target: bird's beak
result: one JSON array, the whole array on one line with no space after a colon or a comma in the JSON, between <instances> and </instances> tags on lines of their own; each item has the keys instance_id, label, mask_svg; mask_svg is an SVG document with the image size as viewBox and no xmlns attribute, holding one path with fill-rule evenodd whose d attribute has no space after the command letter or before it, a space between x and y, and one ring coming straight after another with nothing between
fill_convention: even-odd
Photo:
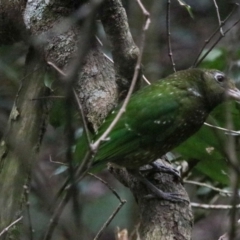
<instances>
[{"instance_id":1,"label":"bird's beak","mask_svg":"<svg viewBox=\"0 0 240 240\"><path fill-rule=\"evenodd\" d=\"M228 95L226 96L234 100L240 101L240 90L237 88L230 88L232 89L229 88L226 93Z\"/></svg>"}]
</instances>

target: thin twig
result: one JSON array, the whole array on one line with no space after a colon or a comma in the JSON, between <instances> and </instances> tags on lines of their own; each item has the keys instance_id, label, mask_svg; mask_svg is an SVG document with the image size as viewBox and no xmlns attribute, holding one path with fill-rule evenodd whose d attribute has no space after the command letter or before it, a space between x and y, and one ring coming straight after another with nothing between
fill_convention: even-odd
<instances>
[{"instance_id":1,"label":"thin twig","mask_svg":"<svg viewBox=\"0 0 240 240\"><path fill-rule=\"evenodd\" d=\"M237 171L238 175L240 175L240 171L239 164L234 162L229 159L229 152L227 150L223 139L222 136L216 128L213 128L213 133L215 134L216 138L218 141L219 147L220 145L219 149L224 157L226 158L224 159L228 159L228 162L232 168L236 171Z\"/></svg>"},{"instance_id":2,"label":"thin twig","mask_svg":"<svg viewBox=\"0 0 240 240\"><path fill-rule=\"evenodd\" d=\"M197 67L203 60L212 50L218 43L223 37L222 35L220 36L219 36L217 40L215 42L209 49L200 59L196 64ZM224 32L224 36L235 26L240 22L240 19L238 20L230 27Z\"/></svg>"},{"instance_id":3,"label":"thin twig","mask_svg":"<svg viewBox=\"0 0 240 240\"><path fill-rule=\"evenodd\" d=\"M232 30L232 28L236 26L240 21L240 19L238 19L235 23L230 26L224 33L224 36L231 30ZM218 43L223 37L221 36L220 36L215 43L209 50L207 53L208 54L213 48L214 47L218 44Z\"/></svg>"},{"instance_id":4,"label":"thin twig","mask_svg":"<svg viewBox=\"0 0 240 240\"><path fill-rule=\"evenodd\" d=\"M89 154L92 153L88 150L85 155L82 161L81 162L80 167L79 165L75 172L75 181L78 182L82 180L83 178L88 172L92 163L92 162L93 157ZM69 177L64 183L62 187L61 187L59 191L58 196L66 189L69 183ZM67 195L69 192L68 190Z\"/></svg>"},{"instance_id":5,"label":"thin twig","mask_svg":"<svg viewBox=\"0 0 240 240\"><path fill-rule=\"evenodd\" d=\"M89 147L91 143L91 140L89 132L87 125L87 124L85 116L82 105L74 88L72 90L74 94L76 102L77 102L79 110L80 110L81 116L83 122L84 128L86 135Z\"/></svg>"},{"instance_id":6,"label":"thin twig","mask_svg":"<svg viewBox=\"0 0 240 240\"><path fill-rule=\"evenodd\" d=\"M95 36L96 39L100 46L103 47L103 43L102 42L98 37L99 36ZM104 53L104 55L105 55L105 54Z\"/></svg>"},{"instance_id":7,"label":"thin twig","mask_svg":"<svg viewBox=\"0 0 240 240\"><path fill-rule=\"evenodd\" d=\"M30 190L28 185L24 185L24 194L26 198L27 214L28 219L29 223L29 224L30 240L33 240L33 231L32 220L30 210L30 205L29 198Z\"/></svg>"},{"instance_id":8,"label":"thin twig","mask_svg":"<svg viewBox=\"0 0 240 240\"><path fill-rule=\"evenodd\" d=\"M94 240L96 240L100 238L104 230L111 222L122 207L126 202L126 199L125 201L124 199L125 202L121 202L114 212L113 213L109 218L104 224L97 234L94 238Z\"/></svg>"},{"instance_id":9,"label":"thin twig","mask_svg":"<svg viewBox=\"0 0 240 240\"><path fill-rule=\"evenodd\" d=\"M171 40L170 24L170 9L171 1L169 0L167 2L167 12L166 16L167 30L168 46L168 54L170 58L172 64L173 70L175 73L176 71L175 64L172 51Z\"/></svg>"},{"instance_id":10,"label":"thin twig","mask_svg":"<svg viewBox=\"0 0 240 240\"><path fill-rule=\"evenodd\" d=\"M149 12L148 12L142 3L141 0L136 0L138 4L141 9L143 14L146 18L150 20L150 17L149 19L150 15Z\"/></svg>"},{"instance_id":11,"label":"thin twig","mask_svg":"<svg viewBox=\"0 0 240 240\"><path fill-rule=\"evenodd\" d=\"M67 83L66 92L65 108L66 116L65 115L66 123L65 127L66 137L66 145L67 143L66 159L68 163L68 176L70 184L69 190L71 197L72 195L73 210L74 222L78 230L79 221L80 217L80 211L78 201L78 197L79 193L76 180L75 171L75 167L73 162L73 158L72 147L74 143L74 137L73 116L73 102L74 100L72 94L71 88L69 88L70 83L71 85L71 80Z\"/></svg>"},{"instance_id":12,"label":"thin twig","mask_svg":"<svg viewBox=\"0 0 240 240\"><path fill-rule=\"evenodd\" d=\"M218 32L220 27L217 27L217 28L207 40L205 40L204 44L198 54L193 64L193 67L197 67L200 64L202 60L200 62L200 60L198 61L199 58L207 44L209 43ZM229 15L222 21L221 27L223 27L231 16L232 16L235 11L239 5L236 3L235 3L233 8Z\"/></svg>"},{"instance_id":13,"label":"thin twig","mask_svg":"<svg viewBox=\"0 0 240 240\"><path fill-rule=\"evenodd\" d=\"M91 143L91 148L94 152L97 151L98 148L101 142L104 141L119 120L122 115L126 110L126 107L129 101L133 91L138 78L138 74L139 74L142 57L145 41L145 33L149 26L150 22L149 15L146 15L146 20L143 26L142 36L141 38L140 51L135 68L133 77L129 90L125 99L122 105L122 106L114 119L104 133L92 144Z\"/></svg>"},{"instance_id":14,"label":"thin twig","mask_svg":"<svg viewBox=\"0 0 240 240\"><path fill-rule=\"evenodd\" d=\"M70 181L70 190L74 193L70 194L70 195L74 196L73 200L73 204L75 211L74 211L76 218L76 223L79 218L79 213L77 197L78 194L76 186L76 177L77 177L74 171L74 168L72 164L72 153L71 148L73 136L73 132L71 120L71 99L71 92L67 91L66 96L66 110L68 111L67 118L67 129L68 135L67 133L68 139L68 144L67 159L69 163L68 165L69 175L70 176L66 183L67 185ZM80 110L81 115L84 127L84 129L86 133L88 144L90 147L90 138L85 118L82 107L75 90L72 88L74 95L76 101ZM67 78L68 76L52 62L47 63L51 66L59 73L64 77ZM68 84L72 84L70 80ZM64 183L64 187L65 189L65 185Z\"/></svg>"},{"instance_id":15,"label":"thin twig","mask_svg":"<svg viewBox=\"0 0 240 240\"><path fill-rule=\"evenodd\" d=\"M224 33L225 35L227 33L240 22L240 19L239 19L233 24L231 24L233 25L229 27Z\"/></svg>"},{"instance_id":16,"label":"thin twig","mask_svg":"<svg viewBox=\"0 0 240 240\"><path fill-rule=\"evenodd\" d=\"M215 42L206 52L197 62L195 65L197 67L206 57L212 50L223 37L221 35Z\"/></svg>"},{"instance_id":17,"label":"thin twig","mask_svg":"<svg viewBox=\"0 0 240 240\"><path fill-rule=\"evenodd\" d=\"M18 223L18 222L22 220L23 216L20 216L18 219L13 222L8 226L5 228L0 232L0 236L1 236L6 232L12 227Z\"/></svg>"},{"instance_id":18,"label":"thin twig","mask_svg":"<svg viewBox=\"0 0 240 240\"><path fill-rule=\"evenodd\" d=\"M217 28L208 39L204 41L204 43L197 56L195 59L194 64L193 62L193 67L196 67L202 62L198 61L198 60L202 53L204 49L207 45L217 33L219 29L220 28Z\"/></svg>"},{"instance_id":19,"label":"thin twig","mask_svg":"<svg viewBox=\"0 0 240 240\"><path fill-rule=\"evenodd\" d=\"M222 23L220 15L218 6L216 0L213 0L217 15L219 26L219 31L222 36L224 36L224 33L222 27Z\"/></svg>"},{"instance_id":20,"label":"thin twig","mask_svg":"<svg viewBox=\"0 0 240 240\"><path fill-rule=\"evenodd\" d=\"M144 75L142 76L145 82L149 85L151 85L150 81L144 76L146 75Z\"/></svg>"},{"instance_id":21,"label":"thin twig","mask_svg":"<svg viewBox=\"0 0 240 240\"><path fill-rule=\"evenodd\" d=\"M59 74L65 77L66 77L66 74L52 62L48 61L47 64L54 68Z\"/></svg>"},{"instance_id":22,"label":"thin twig","mask_svg":"<svg viewBox=\"0 0 240 240\"><path fill-rule=\"evenodd\" d=\"M151 85L150 81L148 80L144 74L143 73L142 77L145 82L149 85ZM114 63L114 61L108 56L104 53L104 57L112 63Z\"/></svg>"},{"instance_id":23,"label":"thin twig","mask_svg":"<svg viewBox=\"0 0 240 240\"><path fill-rule=\"evenodd\" d=\"M33 98L31 99L32 101L44 99L63 99L66 97L64 96L55 96L51 95L53 96L47 96L43 97Z\"/></svg>"},{"instance_id":24,"label":"thin twig","mask_svg":"<svg viewBox=\"0 0 240 240\"><path fill-rule=\"evenodd\" d=\"M230 216L229 233L229 239L235 239L236 231L236 227L237 211L236 211L239 207L240 204L236 204L239 202L239 196L238 192L239 188L239 175L235 169L233 167L231 174L231 178L233 193L231 201L232 211L230 212ZM235 145L233 138L232 141L228 142L230 143L228 144L233 146L229 148L229 157L230 161L233 162L233 160L236 164L237 158L236 160ZM230 151L234 150L231 153Z\"/></svg>"},{"instance_id":25,"label":"thin twig","mask_svg":"<svg viewBox=\"0 0 240 240\"><path fill-rule=\"evenodd\" d=\"M58 223L60 216L62 213L65 207L71 196L70 192L68 191L64 197L58 205L56 209L54 211L53 215L52 215L48 225L47 230L43 239L46 240L50 240L52 236L54 230Z\"/></svg>"},{"instance_id":26,"label":"thin twig","mask_svg":"<svg viewBox=\"0 0 240 240\"><path fill-rule=\"evenodd\" d=\"M233 133L236 137L236 135L240 135L240 131L236 131L224 128L213 125L210 124L205 122L204 125L209 126L209 127L217 129L228 133Z\"/></svg>"},{"instance_id":27,"label":"thin twig","mask_svg":"<svg viewBox=\"0 0 240 240\"><path fill-rule=\"evenodd\" d=\"M184 180L184 183L196 185L204 187L206 187L215 191L219 192L219 193L229 197L232 196L232 192L218 188L215 187L205 183L202 183L194 181L188 180Z\"/></svg>"},{"instance_id":28,"label":"thin twig","mask_svg":"<svg viewBox=\"0 0 240 240\"><path fill-rule=\"evenodd\" d=\"M145 14L145 15L149 15L148 11L146 11L146 10L141 2L142 1L137 0L138 3L142 10ZM103 52L104 57L112 63L114 63L114 62L109 56L104 53ZM143 80L149 85L151 85L150 81L147 79L145 75L142 75ZM96 36L95 37L98 43L102 46L103 46L103 45L100 39Z\"/></svg>"},{"instance_id":29,"label":"thin twig","mask_svg":"<svg viewBox=\"0 0 240 240\"><path fill-rule=\"evenodd\" d=\"M65 163L52 160L51 154L49 157L49 161L52 163L59 164L57 165L69 166Z\"/></svg>"},{"instance_id":30,"label":"thin twig","mask_svg":"<svg viewBox=\"0 0 240 240\"><path fill-rule=\"evenodd\" d=\"M237 168L233 168L233 166L230 170L230 176L232 191L233 192L231 202L232 207L232 211L230 211L229 232L228 230L229 238L230 239L235 239L236 231L236 230L237 210L236 212L239 200L239 180L240 180L238 172L239 171L239 167ZM236 152L236 144L235 140L233 136L229 136L227 140L226 149L226 151L228 155L228 160L235 165L239 164L238 158ZM227 128L232 128L233 126L233 118L231 113L227 107L226 110Z\"/></svg>"},{"instance_id":31,"label":"thin twig","mask_svg":"<svg viewBox=\"0 0 240 240\"><path fill-rule=\"evenodd\" d=\"M104 184L116 197L119 201L123 203L123 202L125 203L126 201L121 199L121 198L118 193L117 193L115 189L114 189L105 181L99 177L94 174L93 174L89 172L88 171L88 175L92 176Z\"/></svg>"},{"instance_id":32,"label":"thin twig","mask_svg":"<svg viewBox=\"0 0 240 240\"><path fill-rule=\"evenodd\" d=\"M195 208L207 209L212 210L229 210L233 209L233 206L231 205L219 205L203 204L191 202L191 206ZM240 209L240 204L239 204L235 206L237 208L235 209Z\"/></svg>"},{"instance_id":33,"label":"thin twig","mask_svg":"<svg viewBox=\"0 0 240 240\"><path fill-rule=\"evenodd\" d=\"M81 116L83 123L84 128L86 135L89 146L90 146L91 141L89 131L88 129L86 120L83 110L81 103L74 88L72 88L73 94L74 92L75 99L79 108ZM49 61L47 63L51 66L59 73L63 76L66 77L67 75L53 63Z\"/></svg>"},{"instance_id":34,"label":"thin twig","mask_svg":"<svg viewBox=\"0 0 240 240\"><path fill-rule=\"evenodd\" d=\"M103 232L106 228L109 225L116 215L120 210L126 202L126 200L122 200L118 193L105 181L97 176L91 173L87 173L91 176L92 176L97 179L105 185L116 197L120 202L119 206L116 209L103 225L97 234L94 239L95 240L99 239Z\"/></svg>"}]
</instances>

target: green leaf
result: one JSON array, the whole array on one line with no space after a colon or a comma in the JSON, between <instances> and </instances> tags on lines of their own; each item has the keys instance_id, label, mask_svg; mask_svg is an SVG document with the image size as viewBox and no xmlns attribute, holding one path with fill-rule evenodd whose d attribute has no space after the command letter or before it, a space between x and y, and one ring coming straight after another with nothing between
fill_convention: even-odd
<instances>
[{"instance_id":1,"label":"green leaf","mask_svg":"<svg viewBox=\"0 0 240 240\"><path fill-rule=\"evenodd\" d=\"M228 170L228 166L226 158L226 153L225 149L227 145L229 135L224 131L214 129L210 127L204 125L198 132L174 150L179 153L188 161L199 160L198 164L195 167L198 171L205 175L209 177L213 180L225 184L229 184L229 178L227 174ZM234 129L239 130L240 128L240 107L238 103L234 102L228 102L221 105L214 110L208 119L211 124L225 128L228 120L227 117L226 110L230 111L229 113L232 117ZM240 151L239 150L240 146L236 146L236 153L239 159L240 155ZM233 136L237 139L240 136Z\"/></svg>"},{"instance_id":2,"label":"green leaf","mask_svg":"<svg viewBox=\"0 0 240 240\"><path fill-rule=\"evenodd\" d=\"M64 172L67 172L65 171L69 168L67 166L63 165L62 165L56 169L53 173L53 175L58 175Z\"/></svg>"},{"instance_id":3,"label":"green leaf","mask_svg":"<svg viewBox=\"0 0 240 240\"><path fill-rule=\"evenodd\" d=\"M200 66L202 68L217 69L223 71L225 70L227 63L227 54L226 50L225 50L221 48L214 48L214 49L210 51L206 57L204 59ZM201 58L208 50L209 49L205 49L202 53L200 57Z\"/></svg>"},{"instance_id":4,"label":"green leaf","mask_svg":"<svg viewBox=\"0 0 240 240\"><path fill-rule=\"evenodd\" d=\"M52 91L53 91L52 87L53 81L54 83L54 79L49 73L45 73L44 76L44 85Z\"/></svg>"},{"instance_id":5,"label":"green leaf","mask_svg":"<svg viewBox=\"0 0 240 240\"><path fill-rule=\"evenodd\" d=\"M86 154L89 149L89 146L86 133L84 132L86 131L82 131L81 134L82 135L78 137L74 151L74 156L73 154L74 162L75 162L79 164L81 163L84 158Z\"/></svg>"},{"instance_id":6,"label":"green leaf","mask_svg":"<svg viewBox=\"0 0 240 240\"><path fill-rule=\"evenodd\" d=\"M223 51L217 48L215 48L211 50L211 53L210 51L208 55L207 55L203 61L210 61L210 62L214 61L218 58L223 55ZM208 50L209 49L205 49L202 53L203 56Z\"/></svg>"},{"instance_id":7,"label":"green leaf","mask_svg":"<svg viewBox=\"0 0 240 240\"><path fill-rule=\"evenodd\" d=\"M228 166L226 160L223 158L212 158L211 160L207 159L204 160L199 162L196 167L196 169L203 173L212 179L220 183L228 185L230 184L230 180L228 174Z\"/></svg>"},{"instance_id":8,"label":"green leaf","mask_svg":"<svg viewBox=\"0 0 240 240\"><path fill-rule=\"evenodd\" d=\"M194 19L194 16L192 12L191 6L185 3L186 2L182 0L178 0L178 1L180 5L185 7L189 14L192 19Z\"/></svg>"}]
</instances>

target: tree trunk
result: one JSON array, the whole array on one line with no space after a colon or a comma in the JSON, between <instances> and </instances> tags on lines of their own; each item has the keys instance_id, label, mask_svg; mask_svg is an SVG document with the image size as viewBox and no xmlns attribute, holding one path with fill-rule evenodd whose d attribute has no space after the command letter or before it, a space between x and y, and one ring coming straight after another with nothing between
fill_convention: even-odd
<instances>
[{"instance_id":1,"label":"tree trunk","mask_svg":"<svg viewBox=\"0 0 240 240\"><path fill-rule=\"evenodd\" d=\"M0 167L0 180L1 184L0 193L0 205L4 206L1 211L0 218L0 229L3 229L22 214L22 211L26 204L26 200L24 195L29 184L32 166L36 157L36 154L40 146L42 137L43 137L46 118L46 109L43 101L32 100L47 95L47 89L44 85L43 79L44 77L45 67L44 63L40 59L39 55L32 49L28 56L26 67L26 74L19 89L16 99L9 118L8 128L5 134L5 138L2 140L0 148Z\"/></svg>"}]
</instances>

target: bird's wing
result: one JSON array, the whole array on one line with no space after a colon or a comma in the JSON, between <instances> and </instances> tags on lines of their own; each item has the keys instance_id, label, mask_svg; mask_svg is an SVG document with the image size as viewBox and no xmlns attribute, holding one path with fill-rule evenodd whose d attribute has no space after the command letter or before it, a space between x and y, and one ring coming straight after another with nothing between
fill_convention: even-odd
<instances>
[{"instance_id":1,"label":"bird's wing","mask_svg":"<svg viewBox=\"0 0 240 240\"><path fill-rule=\"evenodd\" d=\"M171 120L177 117L179 106L179 102L165 94L166 95L159 95L159 92L155 94L154 92L149 91L150 96L146 96L146 90L144 93L140 93L132 97L125 112L116 125L112 132L110 133L108 141L102 143L95 158L96 161L106 160L106 161L118 158L120 159L130 154L133 154L156 141L156 138L163 138L168 130L174 128ZM103 133L115 117L116 113L106 119L106 121L100 129L99 136Z\"/></svg>"}]
</instances>

